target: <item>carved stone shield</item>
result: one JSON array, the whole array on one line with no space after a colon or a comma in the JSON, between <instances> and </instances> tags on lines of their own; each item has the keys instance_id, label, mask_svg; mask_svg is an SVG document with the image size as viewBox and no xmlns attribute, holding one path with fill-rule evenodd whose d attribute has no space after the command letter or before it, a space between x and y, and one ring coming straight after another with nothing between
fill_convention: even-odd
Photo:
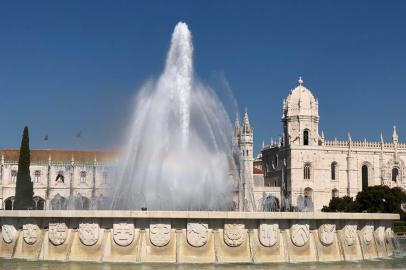
<instances>
[{"instance_id":1,"label":"carved stone shield","mask_svg":"<svg viewBox=\"0 0 406 270\"><path fill-rule=\"evenodd\" d=\"M394 235L392 229L390 228L386 228L385 233L385 238L387 243L390 243L393 239Z\"/></svg>"},{"instance_id":2,"label":"carved stone shield","mask_svg":"<svg viewBox=\"0 0 406 270\"><path fill-rule=\"evenodd\" d=\"M80 240L84 245L89 246L96 244L99 238L100 231L99 224L93 223L82 223L80 224L79 225L79 236Z\"/></svg>"},{"instance_id":3,"label":"carved stone shield","mask_svg":"<svg viewBox=\"0 0 406 270\"><path fill-rule=\"evenodd\" d=\"M65 223L51 223L50 222L49 227L48 237L51 243L56 246L60 245L64 243L67 237L68 233L68 229Z\"/></svg>"},{"instance_id":4,"label":"carved stone shield","mask_svg":"<svg viewBox=\"0 0 406 270\"><path fill-rule=\"evenodd\" d=\"M373 233L374 229L373 225L365 225L362 231L363 238L366 245L369 245L373 239Z\"/></svg>"},{"instance_id":5,"label":"carved stone shield","mask_svg":"<svg viewBox=\"0 0 406 270\"><path fill-rule=\"evenodd\" d=\"M120 246L127 246L131 244L134 238L134 224L130 223L120 223L116 224L113 224L113 239L116 244Z\"/></svg>"},{"instance_id":6,"label":"carved stone shield","mask_svg":"<svg viewBox=\"0 0 406 270\"><path fill-rule=\"evenodd\" d=\"M346 225L344 228L344 235L345 243L349 246L351 246L355 244L356 243L357 235L357 225Z\"/></svg>"},{"instance_id":7,"label":"carved stone shield","mask_svg":"<svg viewBox=\"0 0 406 270\"><path fill-rule=\"evenodd\" d=\"M378 243L382 245L385 243L385 228L383 226L379 226L375 231L376 238Z\"/></svg>"},{"instance_id":8,"label":"carved stone shield","mask_svg":"<svg viewBox=\"0 0 406 270\"><path fill-rule=\"evenodd\" d=\"M168 244L171 238L171 225L169 224L150 224L150 233L149 231L150 239L151 243L156 246L160 247L164 246Z\"/></svg>"},{"instance_id":9,"label":"carved stone shield","mask_svg":"<svg viewBox=\"0 0 406 270\"><path fill-rule=\"evenodd\" d=\"M318 231L319 233L319 237L320 241L322 244L327 246L332 244L334 242L334 238L336 230L336 225L334 224L324 224L320 226Z\"/></svg>"},{"instance_id":10,"label":"carved stone shield","mask_svg":"<svg viewBox=\"0 0 406 270\"><path fill-rule=\"evenodd\" d=\"M227 245L231 247L235 247L239 246L244 242L246 233L245 226L244 224L225 224L224 227L224 240Z\"/></svg>"},{"instance_id":11,"label":"carved stone shield","mask_svg":"<svg viewBox=\"0 0 406 270\"><path fill-rule=\"evenodd\" d=\"M187 223L187 240L190 245L194 247L199 247L203 246L207 243L208 239L208 224L201 223L197 223L193 222L194 223Z\"/></svg>"},{"instance_id":12,"label":"carved stone shield","mask_svg":"<svg viewBox=\"0 0 406 270\"><path fill-rule=\"evenodd\" d=\"M35 224L26 224L24 225L23 226L23 238L26 243L30 245L35 244L40 234L40 230L38 226Z\"/></svg>"},{"instance_id":13,"label":"carved stone shield","mask_svg":"<svg viewBox=\"0 0 406 270\"><path fill-rule=\"evenodd\" d=\"M17 232L17 231L13 225L2 225L2 237L5 243L9 244L13 242L15 239Z\"/></svg>"},{"instance_id":14,"label":"carved stone shield","mask_svg":"<svg viewBox=\"0 0 406 270\"><path fill-rule=\"evenodd\" d=\"M291 228L291 238L292 242L295 246L300 247L304 246L307 242L309 240L310 234L309 224L293 224Z\"/></svg>"},{"instance_id":15,"label":"carved stone shield","mask_svg":"<svg viewBox=\"0 0 406 270\"><path fill-rule=\"evenodd\" d=\"M279 225L277 224L273 224L261 223L259 229L259 240L262 245L266 247L271 247L275 245L278 242L279 238Z\"/></svg>"}]
</instances>

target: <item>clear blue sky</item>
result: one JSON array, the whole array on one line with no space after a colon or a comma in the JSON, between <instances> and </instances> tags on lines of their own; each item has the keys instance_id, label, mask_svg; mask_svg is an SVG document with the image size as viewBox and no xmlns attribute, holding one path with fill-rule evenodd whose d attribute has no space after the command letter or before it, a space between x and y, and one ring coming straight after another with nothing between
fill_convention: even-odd
<instances>
[{"instance_id":1,"label":"clear blue sky","mask_svg":"<svg viewBox=\"0 0 406 270\"><path fill-rule=\"evenodd\" d=\"M247 105L255 134L256 151L264 139L267 143L281 133L282 100L296 84L299 73L303 75L305 83L319 99L320 127L328 138L345 138L348 131L357 139L379 140L380 131L389 141L394 123L403 142L406 131L406 1L125 1L70 1L1 1L0 10L0 147L19 147L23 125L29 125L32 148L41 148L45 146L43 139L45 133L49 135L49 148L62 148L109 149L121 140L121 131L127 124L135 92L148 78L155 77L161 72L173 28L179 20L187 22L193 34L196 72L201 81L225 91L224 80L228 81L242 112ZM79 144L74 138L79 129L83 133Z\"/></svg>"}]
</instances>

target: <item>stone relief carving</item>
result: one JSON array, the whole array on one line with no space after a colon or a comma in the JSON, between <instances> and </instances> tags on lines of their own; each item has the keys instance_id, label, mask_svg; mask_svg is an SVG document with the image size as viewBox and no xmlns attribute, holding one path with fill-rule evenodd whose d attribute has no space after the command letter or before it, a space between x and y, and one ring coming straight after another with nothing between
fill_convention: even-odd
<instances>
[{"instance_id":1,"label":"stone relief carving","mask_svg":"<svg viewBox=\"0 0 406 270\"><path fill-rule=\"evenodd\" d=\"M51 243L55 245L56 246L60 245L64 243L67 237L68 233L68 229L65 223L50 223L49 226L48 237Z\"/></svg>"},{"instance_id":2,"label":"stone relief carving","mask_svg":"<svg viewBox=\"0 0 406 270\"><path fill-rule=\"evenodd\" d=\"M120 246L127 246L131 244L134 238L134 224L130 223L120 223L116 224L113 224L113 239L116 244Z\"/></svg>"},{"instance_id":3,"label":"stone relief carving","mask_svg":"<svg viewBox=\"0 0 406 270\"><path fill-rule=\"evenodd\" d=\"M89 246L96 244L99 238L100 230L99 224L95 223L82 223L80 224L79 225L79 234L80 240L84 245Z\"/></svg>"},{"instance_id":4,"label":"stone relief carving","mask_svg":"<svg viewBox=\"0 0 406 270\"><path fill-rule=\"evenodd\" d=\"M291 228L291 239L294 245L298 247L302 247L303 246L308 242L310 235L310 233L309 224L293 224Z\"/></svg>"},{"instance_id":5,"label":"stone relief carving","mask_svg":"<svg viewBox=\"0 0 406 270\"><path fill-rule=\"evenodd\" d=\"M331 245L334 241L334 239L336 231L336 225L334 224L324 224L319 227L319 232L318 230L320 242L324 245Z\"/></svg>"},{"instance_id":6,"label":"stone relief carving","mask_svg":"<svg viewBox=\"0 0 406 270\"><path fill-rule=\"evenodd\" d=\"M227 245L231 247L235 247L239 246L244 242L246 233L245 226L244 224L225 224L224 227L224 240Z\"/></svg>"},{"instance_id":7,"label":"stone relief carving","mask_svg":"<svg viewBox=\"0 0 406 270\"><path fill-rule=\"evenodd\" d=\"M36 224L26 224L24 225L23 226L23 238L26 243L30 245L35 244L41 232L39 228Z\"/></svg>"},{"instance_id":8,"label":"stone relief carving","mask_svg":"<svg viewBox=\"0 0 406 270\"><path fill-rule=\"evenodd\" d=\"M13 225L2 225L2 237L5 243L9 244L13 242L14 241L17 234L17 231Z\"/></svg>"},{"instance_id":9,"label":"stone relief carving","mask_svg":"<svg viewBox=\"0 0 406 270\"><path fill-rule=\"evenodd\" d=\"M259 240L262 245L266 247L271 247L275 245L278 242L279 238L279 224L271 224L261 223L259 229Z\"/></svg>"},{"instance_id":10,"label":"stone relief carving","mask_svg":"<svg viewBox=\"0 0 406 270\"><path fill-rule=\"evenodd\" d=\"M382 245L385 243L385 228L383 226L379 226L375 231L376 238L378 243Z\"/></svg>"},{"instance_id":11,"label":"stone relief carving","mask_svg":"<svg viewBox=\"0 0 406 270\"><path fill-rule=\"evenodd\" d=\"M150 239L151 243L156 246L160 247L164 246L168 244L171 238L171 225L169 224L150 224L150 233L149 231Z\"/></svg>"},{"instance_id":12,"label":"stone relief carving","mask_svg":"<svg viewBox=\"0 0 406 270\"><path fill-rule=\"evenodd\" d=\"M187 240L190 245L196 247L200 247L206 244L208 240L208 224L199 223L193 222L189 222L191 223L187 223Z\"/></svg>"},{"instance_id":13,"label":"stone relief carving","mask_svg":"<svg viewBox=\"0 0 406 270\"><path fill-rule=\"evenodd\" d=\"M346 225L344 228L344 237L345 243L349 246L351 246L355 244L356 243L357 235L357 225Z\"/></svg>"},{"instance_id":14,"label":"stone relief carving","mask_svg":"<svg viewBox=\"0 0 406 270\"><path fill-rule=\"evenodd\" d=\"M369 245L373 239L373 235L374 227L373 225L365 225L362 231L363 238L366 245Z\"/></svg>"}]
</instances>

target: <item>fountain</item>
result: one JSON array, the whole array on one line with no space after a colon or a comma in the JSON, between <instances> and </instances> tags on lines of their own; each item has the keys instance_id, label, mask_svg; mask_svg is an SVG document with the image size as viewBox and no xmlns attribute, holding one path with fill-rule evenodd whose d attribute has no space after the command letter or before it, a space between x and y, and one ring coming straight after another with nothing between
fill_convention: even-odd
<instances>
[{"instance_id":1,"label":"fountain","mask_svg":"<svg viewBox=\"0 0 406 270\"><path fill-rule=\"evenodd\" d=\"M163 72L157 80L146 84L140 91L137 97L134 113L133 123L129 133L129 142L125 147L123 153L123 165L118 181L115 180L112 196L112 209L128 209L133 210L145 207L150 210L229 210L232 206L232 182L229 175L232 152L230 140L232 133L231 123L223 106L212 90L206 87L195 78L193 71L193 50L191 33L185 23L181 22L176 25L173 33L170 47Z\"/></svg>"},{"instance_id":2,"label":"fountain","mask_svg":"<svg viewBox=\"0 0 406 270\"><path fill-rule=\"evenodd\" d=\"M191 35L186 23L178 23L174 31L164 71L158 80L146 84L138 94L128 143L124 149L124 157L120 175L112 185L112 191L108 200L101 196L90 200L74 191L67 200L58 194L51 202L52 210L38 211L0 211L1 236L0 247L0 257L39 260L151 263L254 263L320 261L350 261L392 256L396 245L392 228L392 221L400 218L398 214L366 213L324 213L312 211L311 190L307 190L304 197L298 203L302 212L276 212L281 209L292 210L286 197L280 202L271 194L264 194L261 204L263 212L247 212L227 211L233 206L233 193L237 180L230 176L230 170L236 166L231 147L231 125L226 112L214 92L196 80L193 71ZM106 209L108 205L113 210L95 210Z\"/></svg>"}]
</instances>

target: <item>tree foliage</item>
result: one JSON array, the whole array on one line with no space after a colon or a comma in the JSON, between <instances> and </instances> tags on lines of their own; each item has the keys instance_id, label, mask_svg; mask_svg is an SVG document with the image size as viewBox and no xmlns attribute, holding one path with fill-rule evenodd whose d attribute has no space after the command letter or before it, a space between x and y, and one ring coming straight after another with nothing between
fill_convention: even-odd
<instances>
[{"instance_id":1,"label":"tree foliage","mask_svg":"<svg viewBox=\"0 0 406 270\"><path fill-rule=\"evenodd\" d=\"M401 205L406 203L406 193L401 188L397 187L392 188L382 185L380 186L374 186L368 187L364 190L358 193L355 199L347 196L340 198L332 198L328 206L324 206L322 209L323 212L358 212L381 213L399 213L403 217L405 217L405 213L402 209Z\"/></svg>"},{"instance_id":2,"label":"tree foliage","mask_svg":"<svg viewBox=\"0 0 406 270\"><path fill-rule=\"evenodd\" d=\"M22 210L31 209L33 205L33 183L31 182L30 171L30 159L29 138L28 127L25 127L23 133L20 150L18 165L18 169L16 185L15 200L14 205L14 209L18 210Z\"/></svg>"},{"instance_id":3,"label":"tree foliage","mask_svg":"<svg viewBox=\"0 0 406 270\"><path fill-rule=\"evenodd\" d=\"M345 197L335 197L330 200L329 206L323 206L322 211L325 212L357 212L356 204L353 200L353 198L348 196L343 196Z\"/></svg>"}]
</instances>

